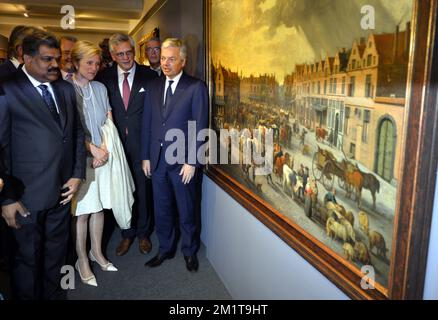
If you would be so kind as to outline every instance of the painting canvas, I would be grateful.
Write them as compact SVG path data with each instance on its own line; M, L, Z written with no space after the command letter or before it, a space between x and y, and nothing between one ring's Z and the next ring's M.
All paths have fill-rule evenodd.
M212 104L211 125L217 132L225 129L238 135L240 151L243 145L248 142L272 163L262 165L273 170L264 174L256 174L257 163L221 164L220 169L261 202L272 208L287 222L293 225L361 274L371 273L379 285L387 289L391 265L397 204L400 198L405 149L409 94L408 77L412 40L412 23L414 0L387 1L383 0L265 0L253 1L212 0L209 4L209 55ZM269 156L263 143L266 133L272 134L273 144ZM254 128L261 138L257 145Z

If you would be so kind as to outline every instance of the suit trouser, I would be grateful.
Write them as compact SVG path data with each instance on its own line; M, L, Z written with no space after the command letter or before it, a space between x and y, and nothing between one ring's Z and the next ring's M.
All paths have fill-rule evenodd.
M22 228L13 230L14 242L12 268L12 288L13 298L20 299L58 299L63 298L63 292L60 286L62 276L61 269L65 263L67 252L67 247L70 231L70 204L64 206L60 205L52 209L43 211L31 212L31 216L24 218L17 213L17 220Z
M196 169L195 177L186 186L182 182L182 176L179 175L182 165L168 165L165 161L164 152L161 152L159 163L152 175L152 182L154 193L155 230L159 241L159 253L164 254L173 253L176 249L176 223L175 225L176 212L178 212L179 224L181 235L181 250L185 256L190 256L195 254L199 248L199 243L198 222L195 214L196 202L199 198L197 191L198 178L197 180L198 169Z
M132 213L131 228L126 230L122 230L122 237L132 239L136 237L141 238L148 238L152 232L153 201L152 196L152 185L150 179L146 178L142 169L141 162L137 162L129 161L130 168L132 173L136 189L134 193L134 197L135 201L133 207Z

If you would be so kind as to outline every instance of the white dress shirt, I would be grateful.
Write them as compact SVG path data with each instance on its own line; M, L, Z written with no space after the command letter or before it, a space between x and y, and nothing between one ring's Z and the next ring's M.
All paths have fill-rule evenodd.
M15 67L16 68L18 69L20 64L18 60L15 58L11 58L10 60L11 62Z
M130 89L131 91L132 89L133 83L135 75L136 67L136 66L135 62L133 66L130 70L126 71L125 71L118 66L117 65L118 75L118 81L120 93L122 98L123 98L123 84L125 77L124 73L129 72L129 74L127 78Z
M68 75L71 74L69 75L73 76L73 73L69 73L63 70L61 70L62 79L64 80L68 80Z
M165 100L167 89L169 85L169 81L174 81L171 86L172 94L172 96L175 92L176 88L183 73L183 71L182 70L179 74L172 79L169 79L167 76L166 79L165 90L164 91L163 102L165 102Z
M46 85L48 89L49 93L50 92L55 103L58 114L59 114L59 110L55 95L52 87L50 83L51 82L47 82L43 83L37 80L28 73L25 66L24 64L22 68L23 71L29 79L32 84L37 90L42 97L42 91L38 86L42 84Z

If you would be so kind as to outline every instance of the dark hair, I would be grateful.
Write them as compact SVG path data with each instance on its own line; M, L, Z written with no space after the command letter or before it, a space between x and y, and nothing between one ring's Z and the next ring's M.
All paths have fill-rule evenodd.
M44 45L50 48L60 49L59 43L55 36L50 33L43 31L37 31L30 35L25 37L22 44L23 51L23 55L35 56L39 51L40 46Z
M65 36L61 36L59 39L59 43L61 44L62 40L65 40L70 41L76 43L78 41L76 37L67 35L63 35Z
M8 42L8 54L10 58L18 58L17 46L23 45L22 44L22 42L25 37L31 34L37 30L37 28L30 26L21 25L14 27L14 28L11 32Z

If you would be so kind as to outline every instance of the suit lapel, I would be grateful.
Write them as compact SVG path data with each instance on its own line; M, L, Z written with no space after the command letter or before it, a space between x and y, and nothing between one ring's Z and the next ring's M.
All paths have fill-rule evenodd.
M185 87L185 77L184 73L183 73L178 83L176 88L169 105L166 111L165 117L163 118L167 119L171 112L175 109L175 105L176 105L180 97L184 91ZM163 88L163 96L164 94L164 86Z
M160 82L156 104L158 107L158 111L161 116L162 118L163 116L163 111L162 113L164 98L164 94L166 79L165 77L161 79L160 78Z
M134 77L134 79L131 90L130 97L128 105L128 113L130 108L129 108L133 101L133 100L138 92L139 92L141 84L141 72L138 64L136 64L136 69Z
M113 68L111 72L110 78L112 89L113 94L114 92L114 98L116 99L115 104L117 106L111 106L114 107L118 106L123 109L121 110L125 110L125 109L122 96L120 90L119 85L119 81L117 65L116 63L112 68Z
M59 110L61 125L62 131L66 130L65 129L66 124L67 120L67 111L66 107L65 96L61 93L61 89L59 88L57 83L52 83L52 86L54 91L55 97Z
M56 127L59 131L61 130L59 126L55 121L48 107L44 101L41 95L38 91L38 89L34 87L28 78L21 69L17 71L18 75L17 80L24 94L24 98L26 103L26 107L33 113L43 122L49 124L50 128Z
M7 67L8 69L11 73L16 71L20 68L16 68L14 64L9 60L7 62Z

